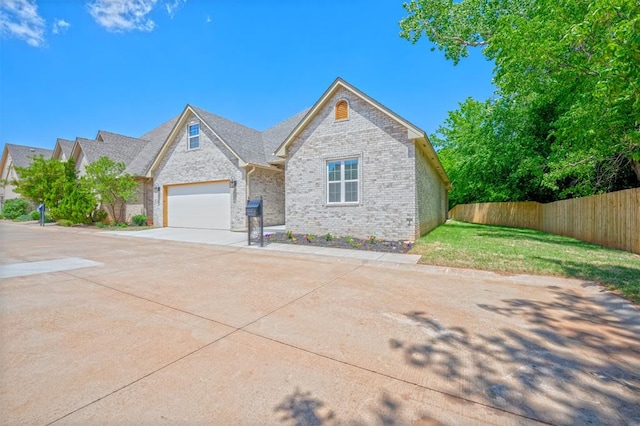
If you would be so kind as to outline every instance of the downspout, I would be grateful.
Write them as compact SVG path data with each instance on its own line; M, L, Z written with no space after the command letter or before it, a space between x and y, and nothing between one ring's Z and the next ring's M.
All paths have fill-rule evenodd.
M251 174L256 170L256 166L252 165L251 166L252 167L251 171L248 171L246 175L246 196L248 201L250 198L250 182L249 184L250 179L249 179ZM247 167L251 165L249 165L248 163Z

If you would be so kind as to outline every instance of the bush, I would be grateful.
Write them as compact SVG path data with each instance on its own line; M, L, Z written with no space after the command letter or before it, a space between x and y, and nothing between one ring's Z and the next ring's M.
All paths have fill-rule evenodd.
M70 220L64 219L60 219L58 222L58 223L60 226L64 226L69 227L74 225L74 223Z
M55 222L55 221L51 215L47 212L45 212L45 223L51 223Z
M20 222L30 221L31 220L31 216L28 214L23 214L25 215L21 215L16 218L13 219L13 221Z
M91 215L96 206L96 200L94 195L84 187L76 183L66 185L66 193L52 213L55 217L72 221L74 223L89 223L91 220Z
M26 200L22 199L11 199L5 201L2 211L3 216L9 219L15 219L22 215L26 215L28 212L29 204Z
M146 226L147 224L147 216L145 215L139 214L141 215L136 215L132 217L132 223L137 226Z
M29 213L29 215L31 220L40 220L40 212L36 210L34 210Z
M117 226L119 228L127 228L128 226L125 222L121 222L114 226Z
M105 228L107 225L103 222L97 222L96 225L96 227L101 228Z
M96 209L92 214L92 221L97 223L100 222L104 222L108 215L107 211L100 209Z

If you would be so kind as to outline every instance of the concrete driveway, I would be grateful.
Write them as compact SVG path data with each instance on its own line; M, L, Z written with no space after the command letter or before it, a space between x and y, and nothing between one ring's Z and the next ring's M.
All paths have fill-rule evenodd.
M501 276L489 273L254 249L113 236L56 227L38 227L0 222L3 269L36 271L0 280L0 314L1 336L0 417L3 424L424 424L640 424L640 312L623 300L592 285L572 280L519 276Z

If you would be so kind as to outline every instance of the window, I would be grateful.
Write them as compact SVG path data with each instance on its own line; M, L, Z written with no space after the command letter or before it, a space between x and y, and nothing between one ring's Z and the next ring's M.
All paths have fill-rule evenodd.
M344 120L348 119L348 104L346 100L341 100L336 103L335 110L335 119L338 120Z
M327 162L327 200L328 204L343 203L357 203L359 200L359 188L358 159L348 159L344 160Z
M192 124L188 126L188 150L200 148L199 147L199 125L197 122L196 124Z

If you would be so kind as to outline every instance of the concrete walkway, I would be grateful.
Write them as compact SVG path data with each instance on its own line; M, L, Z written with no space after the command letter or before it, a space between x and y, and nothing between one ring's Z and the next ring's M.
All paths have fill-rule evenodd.
M193 229L183 228L157 228L139 231L106 231L101 234L125 237L146 238L173 241L217 245L242 248L249 247L247 243L247 234L243 232L235 232L223 230ZM256 249L304 254L385 262L415 264L421 259L419 255L395 253L389 253L370 251L320 247L289 244L269 243L265 239L265 248L254 245L249 248ZM284 226L264 228L266 233L284 232Z

